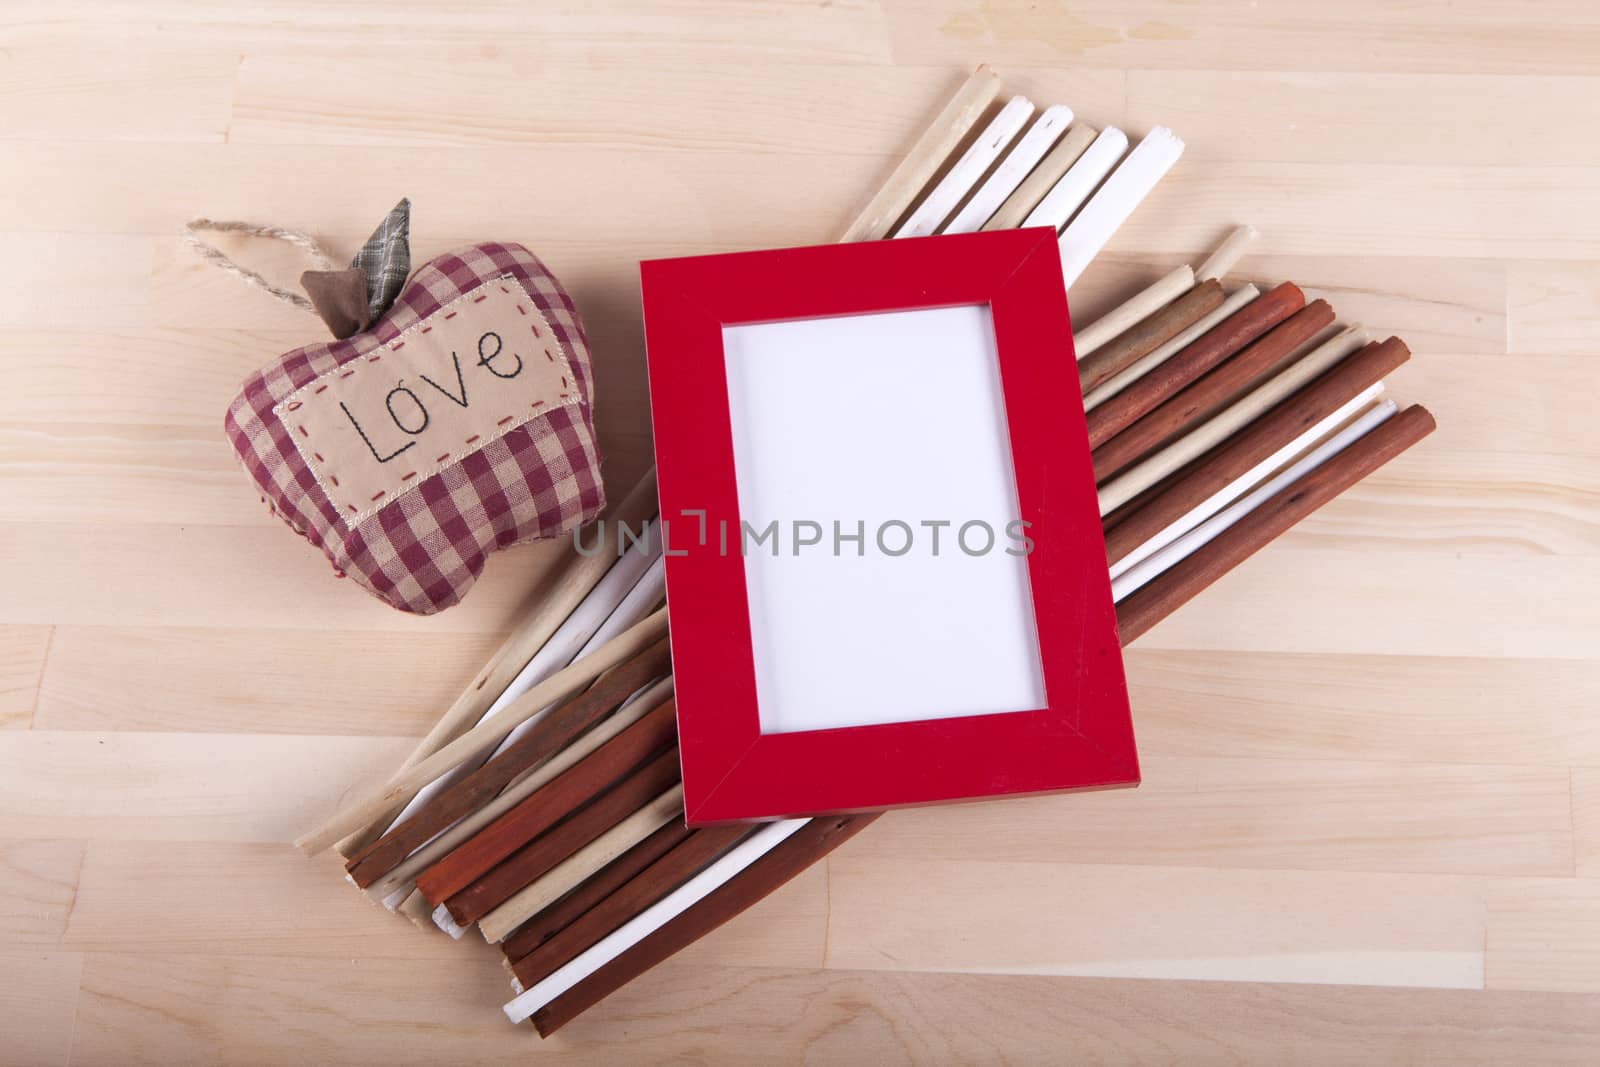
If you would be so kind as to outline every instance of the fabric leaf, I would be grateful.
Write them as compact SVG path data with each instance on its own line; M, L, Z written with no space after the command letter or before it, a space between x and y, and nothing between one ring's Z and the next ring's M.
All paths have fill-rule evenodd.
M410 198L403 198L388 214L351 263L351 268L361 268L366 274L369 321L375 321L395 300L409 275L411 263L409 243Z

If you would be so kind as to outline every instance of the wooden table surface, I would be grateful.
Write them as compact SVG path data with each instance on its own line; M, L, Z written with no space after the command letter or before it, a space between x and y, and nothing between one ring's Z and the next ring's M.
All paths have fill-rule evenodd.
M467 3L11 0L0 9L0 967L0 1062L15 1063L654 1061L1526 1062L1600 1059L1600 456L1592 321L1600 310L1600 9L1590 0L1443 3L940 0ZM1146 779L1139 790L897 813L751 912L545 1042L505 1022L506 976L486 946L427 935L362 903L327 857L309 862L285 844L350 790L390 770L486 656L550 568L548 547L500 555L465 605L434 619L405 618L373 602L267 514L235 465L219 424L238 381L262 361L319 335L319 324L197 262L176 236L194 214L301 225L347 256L399 195L412 196L418 258L472 239L517 239L541 253L575 293L597 345L599 420L613 487L629 484L649 455L635 267L641 257L833 240L973 63L986 59L1013 90L1140 133L1159 122L1184 135L1189 152L1072 294L1086 318L1247 220L1264 232L1242 275L1294 281L1417 352L1392 387L1437 411L1437 435L1278 543L1138 643L1127 657ZM280 279L298 273L292 255L245 247Z

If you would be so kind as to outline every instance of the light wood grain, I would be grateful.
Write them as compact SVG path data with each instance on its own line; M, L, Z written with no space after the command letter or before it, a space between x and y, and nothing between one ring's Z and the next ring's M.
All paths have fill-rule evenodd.
M1534 76L1509 78L1495 75L1355 72L1354 71L1133 70L1128 77L1128 122L1140 125L1166 124L1185 131L1186 159L1213 158L1330 163L1355 162L1415 163L1424 165L1541 163L1587 165L1600 164L1600 147L1582 136L1550 136L1553 130L1579 131L1591 119L1587 104L1600 85L1594 76ZM1238 98L1273 94L1274 107L1239 110L1232 105Z
M1124 867L1051 862L925 860L910 868L897 860L869 854L864 842L833 857L830 874L831 911L828 964L845 968L1180 978L1214 977L1242 981L1359 984L1382 972L1384 985L1475 988L1483 986L1484 884L1477 878L1279 871L1234 871L1179 867ZM881 900L915 898L920 903L893 924L882 922ZM1004 885L1006 906L974 910L970 902ZM1038 917L1069 904L1075 921L1043 924ZM1301 920L1307 912L1318 915L1315 924Z
M874 828L871 849L877 859L897 858L914 870L922 859L1044 863L1067 856L1077 863L1138 864L1296 870L1567 876L1573 871L1573 842L1566 768L1311 760L1229 759L1147 756L1142 761L1143 782L1138 789L1090 793L1074 799L1072 819L1063 820L1058 799L1031 798L933 811L898 812ZM1496 789L1484 791L1485 777L1494 778Z
M249 955L335 955L433 961L458 957L461 948L443 937L420 937L384 910L366 902L340 876L339 864L326 860L312 864L287 844L108 840L91 842L78 881L77 897L61 941L71 950L141 954L169 952L205 955L215 943L226 942L231 952ZM176 907L165 886L187 886L182 907Z
M234 98L238 57L221 50L154 47L129 51L109 41L80 50L72 63L62 63L58 45L45 44L11 49L0 77L0 95L26 102L24 106L8 107L0 118L0 138L38 140L78 139L141 142L226 141Z
M1512 879L1489 886L1486 955L1488 987L1581 992L1600 992L1600 879Z
M84 842L68 840L13 840L0 843L0 935L9 948L59 945L75 898L85 849Z
M1600 311L1600 265L1590 262L1543 262L1508 264L1507 291L1508 351L1516 353L1567 353L1592 356L1594 335L1590 327Z
M121 840L281 842L365 781L377 785L409 751L412 739L339 737L308 739L294 735L57 731L0 732L0 822L7 837Z
M1145 647L1226 651L1327 652L1354 654L1585 659L1593 652L1583 621L1591 617L1591 592L1600 582L1600 558L1544 555L1497 558L1492 568L1473 557L1391 550L1374 540L1351 544L1343 550L1303 545L1303 539L1287 538L1283 544L1209 588L1206 596L1147 634ZM1381 602L1396 605L1392 617L1369 609ZM1295 623L1307 617L1320 619L1314 633ZM1494 622L1471 627L1458 625L1463 617Z
M232 1018L226 998L238 987L234 977L240 965L251 966L252 960L231 960L219 954L173 955L131 955L95 953L85 956L77 1004L77 1025L73 1048L75 1062L87 1064L121 1063L164 1067L171 1064L221 1062L224 1034ZM130 972L139 975L137 986L127 982Z
M0 6L0 943L0 1061L26 1063L605 1061L883 1062L1292 1062L1595 1062L1600 1050L1600 685L1593 606L1600 597L1600 440L1590 385L1600 301L1600 21L1588 0L1440 4L922 0L414 4L253 4L235 0L20 0ZM1389 388L1438 412L1439 431L1148 634L1126 657L1146 782L1137 790L895 814L752 910L544 1042L502 1020L507 975L488 946L430 935L365 903L331 862L306 862L285 843L321 815L387 777L551 574L554 545L498 553L464 605L429 620L400 617L352 586L259 505L221 436L221 414L243 375L321 328L184 254L175 232L194 213L300 225L347 257L401 193L413 198L418 259L484 237L527 242L573 290L596 350L597 418L610 486L632 485L651 455L636 274L638 259L832 240L971 67L986 60L1013 92L1138 136L1162 123L1186 138L1187 154L1072 291L1074 319L1088 323L1247 222L1263 231L1228 283L1287 280L1416 353ZM292 283L299 254L265 245L229 249Z
M1144 754L1206 757L1220 750L1255 758L1348 759L1410 765L1429 762L1475 764L1492 757L1519 765L1562 767L1572 763L1600 766L1600 723L1587 711L1600 701L1600 665L1595 660L1300 653L1189 651L1134 647L1127 656L1132 698L1139 710L1139 744Z
M61 627L52 641L49 673L40 682L35 730L97 730L237 733L247 723L258 733L411 736L425 734L495 648L493 638L483 634L376 634L358 631L320 635L247 629Z
M65 1065L71 1062L74 1039L76 1003L85 959L80 953L41 951L37 952L9 952L0 956L0 965L8 979L0 985L0 1009L6 1020L3 1050L7 1058L19 1063L47 1065Z
M708 966L687 960L667 963L536 1049L541 1063L632 1060L645 1048L649 1060L708 1059L713 1061L926 1063L1046 1060L1068 1046L1089 1062L1282 1062L1369 1063L1374 1052L1400 1047L1415 1061L1495 1065L1536 1054L1540 1062L1586 1064L1600 1035L1594 995L1136 980ZM77 1049L86 1064L341 1057L350 1047L390 1064L427 1064L458 1057L483 1062L526 1061L534 1038L524 1030L487 1026L488 1013L463 1012L433 995L436 983L448 983L469 1000L499 995L500 979L472 966L441 961L425 975L402 967L370 972L358 961L312 957L178 956L135 957L93 954L86 957ZM306 1016L331 999L348 1007L340 1029L306 1025ZM150 979L137 992L116 991L117 969L136 964ZM679 1021L689 1011L705 1024L688 1030Z
M1329 21L1315 5L1291 5L1265 19L1249 0L1235 0L1206 8L1157 0L1096 0L1063 8L1042 8L1016 0L886 0L897 61L909 62L955 61L973 51L981 51L997 63L1195 69L1280 70L1285 56L1294 55L1299 69L1375 72L1562 74L1598 72L1592 8L1582 0L1560 0L1543 8L1544 19L1526 20L1524 9L1512 0L1481 0L1460 17L1441 17L1439 10L1391 5L1381 0L1359 0L1341 5L1339 18Z
M0 729L27 729L32 725L42 673L52 636L52 628L42 626L0 626Z

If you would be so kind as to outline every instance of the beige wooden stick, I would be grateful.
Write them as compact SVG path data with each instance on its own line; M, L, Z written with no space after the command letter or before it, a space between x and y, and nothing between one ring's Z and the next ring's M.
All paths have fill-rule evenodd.
M984 114L1000 91L1000 78L986 65L980 65L941 111L840 239L844 242L882 239L888 233Z
M1230 273L1249 246L1259 234L1253 226L1247 224L1237 227L1230 234L1202 264L1196 271L1197 282L1215 278L1219 279Z
M479 832L483 828L658 706L673 693L673 680L671 675L657 682L578 738L544 764L514 781L496 797L433 838L371 886L366 892L380 900L409 885L425 869Z
M1134 325L1189 291L1196 284L1193 268L1186 264L1177 268L1083 329L1074 331L1073 341L1076 358L1080 361Z
M332 846L342 837L382 816L397 805L404 804L415 792L465 759L485 756L518 725L551 704L570 698L607 670L641 652L664 636L667 630L667 609L661 608L591 653L529 689L499 714L478 724L422 761L411 766L386 785L349 804L295 842L304 852L314 855Z
M420 893L413 892L395 910L421 929L436 930L432 917L432 909Z
M1037 165L982 228L985 231L1018 227L1093 142L1100 132L1095 127L1079 124L1071 127L1062 139Z
M1091 390L1084 398L1085 411L1089 411L1133 383L1260 295L1259 290L1253 285L1246 284L1226 297L1222 305L1166 343Z
M532 916L596 873L672 819L683 817L683 790L680 782L507 900L479 921L480 932L489 943L501 942Z
M1177 440L1153 453L1111 480L1099 490L1100 512L1103 516L1221 443L1367 343L1368 332L1363 326L1353 325L1340 332L1228 407Z
M590 592L619 557L614 549L583 556L567 545L555 585L526 613L526 617L512 632L468 686L432 728L398 770L396 777L472 727ZM652 467L604 521L611 529L621 523L636 531L657 512L655 475ZM338 843L339 854L349 857L380 836L399 813L398 806Z

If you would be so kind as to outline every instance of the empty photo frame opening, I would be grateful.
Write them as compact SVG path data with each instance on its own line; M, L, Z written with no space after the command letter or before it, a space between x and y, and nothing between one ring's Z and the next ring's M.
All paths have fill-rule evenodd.
M728 538L728 552L743 552L761 732L771 734L1026 711L1046 706L1026 560L1031 544L1020 518L990 310L986 305L962 306L723 327L723 337L741 532Z

